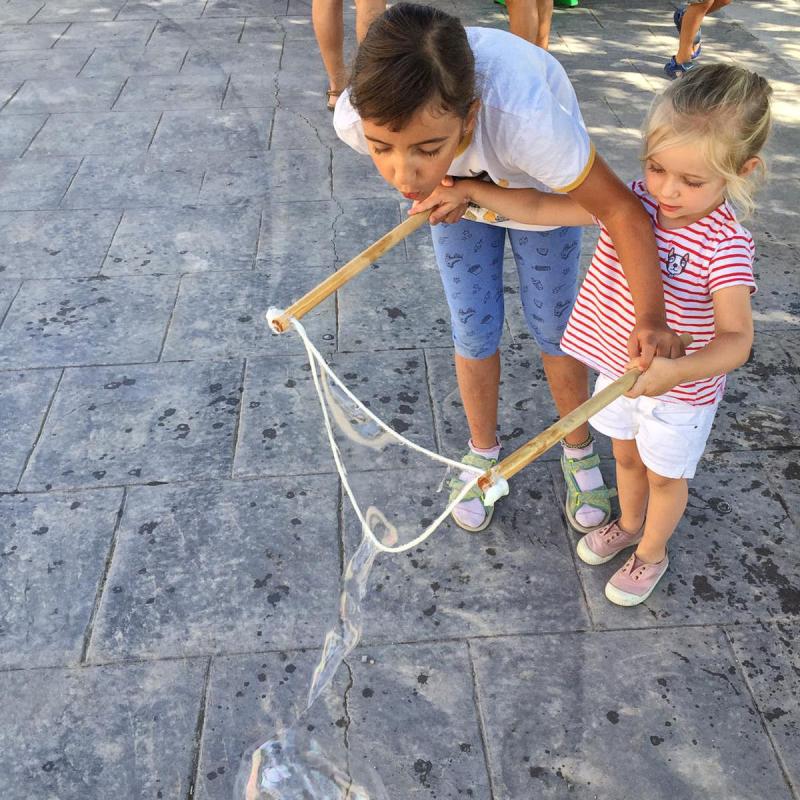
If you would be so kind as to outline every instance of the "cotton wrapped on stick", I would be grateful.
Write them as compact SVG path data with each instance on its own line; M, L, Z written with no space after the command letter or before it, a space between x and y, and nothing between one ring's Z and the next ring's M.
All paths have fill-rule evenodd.
M290 327L292 318L299 319L309 312L393 247L428 221L431 211L429 210L409 217L371 245L279 314L268 313L267 319L274 332L283 333Z

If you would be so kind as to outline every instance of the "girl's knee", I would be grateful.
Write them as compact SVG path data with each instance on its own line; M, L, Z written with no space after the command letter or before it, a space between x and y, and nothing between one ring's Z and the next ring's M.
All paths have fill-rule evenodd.
M457 353L461 356L468 359L483 359L493 355L498 350L502 334L502 318L499 325L490 325L466 328L460 325L453 318L452 325L454 346Z
M682 478L671 478L659 475L648 468L647 473L648 481L649 485L652 490L664 490L678 486L686 483L686 479Z
M644 471L645 467L639 455L635 440L615 440L613 442L613 454L617 467L623 470L639 470Z

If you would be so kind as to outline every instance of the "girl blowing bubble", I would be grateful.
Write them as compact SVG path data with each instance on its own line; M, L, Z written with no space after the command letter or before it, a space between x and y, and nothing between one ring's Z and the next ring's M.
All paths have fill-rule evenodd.
M371 157L383 178L409 199L437 204L446 176L486 176L499 185L562 191L604 224L614 239L633 299L628 357L678 356L683 352L678 337L667 327L652 224L638 200L596 155L584 125L572 86L558 62L541 49L507 32L481 28L465 29L457 18L430 7L399 2L374 21L358 50L349 87L338 100L333 123L340 138L357 151ZM496 214L461 204L433 218L432 237L451 316L458 383L471 435L464 461L483 470L495 464L501 447L496 437L500 358L498 348L503 327L503 252L507 231L516 262L525 319L542 352L544 370L560 416L570 412L588 397L588 372L584 364L564 352L559 344L576 295L581 229L552 224L533 226L498 218ZM609 492L604 486L588 425L565 438L562 465L567 485L566 513L571 523L584 533L610 520ZM476 532L489 525L492 509L476 489L452 513L460 527ZM461 479L450 482L454 494L464 486Z
M672 360L656 357L629 392L591 419L590 425L613 439L621 517L579 539L577 553L586 564L603 564L631 546L637 548L606 584L606 597L614 603L627 606L639 604L649 596L669 566L666 545L685 510L688 496L687 479L693 477L725 387L725 373L745 363L754 337L749 295L756 290L752 270L754 247L750 233L738 223L731 202L747 213L752 209L753 179L763 164L759 155L769 133L771 88L761 76L733 65L715 64L693 69L656 98L645 123L643 157L645 178L631 186L651 219L658 245L668 325L674 330L694 337L685 356ZM596 393L632 366L645 367L640 359L629 360L626 345L634 320L630 288L608 230L601 224L599 242L561 342L562 349L598 372ZM415 212L434 206L440 219L465 202L473 202L527 223L585 225L594 221L572 198L526 190L507 190L483 181L465 180L412 208Z

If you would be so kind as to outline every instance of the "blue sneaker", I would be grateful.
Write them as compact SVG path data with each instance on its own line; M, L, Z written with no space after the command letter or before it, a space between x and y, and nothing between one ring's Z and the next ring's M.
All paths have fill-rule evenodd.
M697 65L694 62L682 63L676 61L675 56L674 55L664 67L664 72L670 80L674 80L684 74L696 68Z
M675 10L673 17L674 23L680 34L683 17L686 11L686 6L681 6ZM691 57L693 60L700 56L702 51L701 40L702 39L701 30L698 30L697 34L695 35L693 43L695 46Z

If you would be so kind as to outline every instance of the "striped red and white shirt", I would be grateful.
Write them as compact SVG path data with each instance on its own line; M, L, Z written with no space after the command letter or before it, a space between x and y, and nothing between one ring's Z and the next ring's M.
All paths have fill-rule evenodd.
M630 186L652 218L659 254L668 326L678 333L690 333L694 339L686 352L692 352L705 346L714 336L714 317L712 295L716 290L736 285L748 285L755 291L753 272L754 244L751 234L738 223L730 206L724 202L705 217L690 225L674 230L663 229L657 222L657 203L647 192L643 182L637 181ZM606 229L601 225L600 237L588 272L580 290L561 342L561 350L613 380L622 375L629 360L627 342L634 326L635 315L632 297L615 248ZM659 399L698 405L713 404L721 399L725 385L725 375L679 384Z

